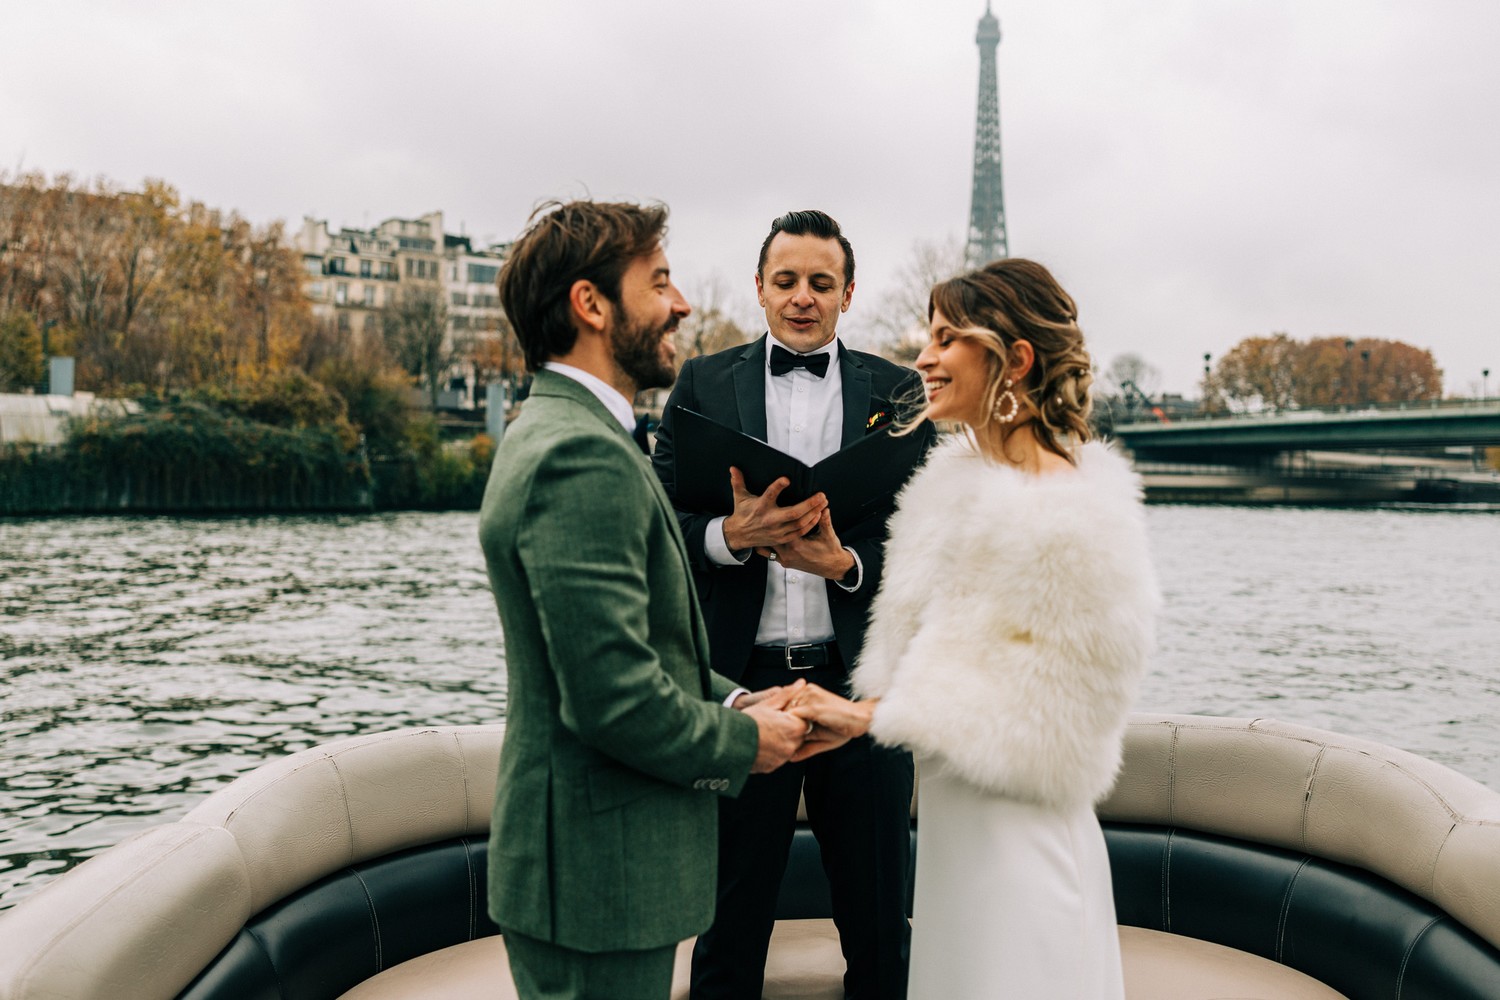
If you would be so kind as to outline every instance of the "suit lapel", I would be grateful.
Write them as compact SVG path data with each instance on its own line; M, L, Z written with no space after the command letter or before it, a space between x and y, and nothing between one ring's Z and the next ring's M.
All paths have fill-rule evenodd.
M765 392L765 374L766 340L768 335L764 335L743 349L734 362L731 374L741 431L763 441L767 439L767 422Z
M865 433L871 398L871 377L869 371L853 352L840 343L838 350L842 388L843 422L841 440L841 447L846 447L861 439Z

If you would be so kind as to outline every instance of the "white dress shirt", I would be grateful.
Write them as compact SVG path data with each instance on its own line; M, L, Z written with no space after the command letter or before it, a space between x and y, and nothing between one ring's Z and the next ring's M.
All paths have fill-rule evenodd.
M592 393L621 423L628 432L633 432L636 421L632 402L609 383L587 371L570 365L547 360L542 367L580 383Z
M800 367L782 376L770 374L770 348L778 342L768 335L764 374L768 444L810 466L840 449L843 422L842 387L837 338L810 354L831 354L827 373L822 379ZM766 589L755 641L757 645L796 645L833 640L834 632L824 578L774 563L768 565ZM705 551L716 565L731 567L748 562L749 551L737 556L726 546L722 516L706 526ZM862 564L852 549L845 548L855 559L856 579L843 589L855 592L862 582Z

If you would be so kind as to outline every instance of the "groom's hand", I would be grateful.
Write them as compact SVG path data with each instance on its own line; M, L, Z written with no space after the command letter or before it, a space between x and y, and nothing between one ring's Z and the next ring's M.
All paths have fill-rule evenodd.
M791 697L789 708L791 712L811 725L802 745L791 759L797 761L837 748L852 739L868 732L877 700L850 701L815 684L808 684L801 692Z
M757 723L759 739L757 753L751 768L752 773L766 773L774 770L791 759L801 747L810 727L807 721L785 710L793 698L801 692L802 681L794 685L768 690L776 693L758 692L754 695L746 695L735 701L738 709L747 698L766 695L742 710Z

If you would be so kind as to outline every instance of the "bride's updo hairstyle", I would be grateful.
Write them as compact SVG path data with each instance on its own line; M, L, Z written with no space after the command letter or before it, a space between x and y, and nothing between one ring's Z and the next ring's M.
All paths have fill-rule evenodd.
M1006 258L938 284L931 290L928 308L929 322L935 310L943 313L958 336L969 338L986 348L991 363L984 397L988 416L981 428L998 427L1000 442L1029 415L1033 432L1041 446L1073 462L1071 447L1091 439L1088 417L1091 405L1092 362L1078 325L1076 303L1043 265L1027 259ZM1035 359L1027 376L1011 387L1021 411L1012 422L997 422L995 415L998 403L1003 413L1010 402L1000 403L1008 376L1010 346L1019 339L1031 343Z

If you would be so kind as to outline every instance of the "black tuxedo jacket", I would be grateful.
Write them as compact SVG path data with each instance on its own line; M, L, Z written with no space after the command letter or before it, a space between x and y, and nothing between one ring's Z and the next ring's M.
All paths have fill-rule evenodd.
M668 400L657 434L653 463L669 497L676 503L673 436L675 408L681 405L764 441L767 437L765 374L767 335L756 341L685 362ZM766 586L767 560L753 554L745 566L721 567L711 562L705 550L705 531L713 516L676 509L688 550L694 578L707 621L713 670L738 681L743 676L758 627ZM920 399L920 376L914 371L839 344L838 354L842 383L843 426L841 448L888 425L897 412L897 400ZM864 570L860 588L850 593L830 580L825 582L834 629L846 667L852 670L861 649L869 606L880 584L889 509L856 525L841 524L835 509L832 522L842 544L856 551ZM929 446L934 433L929 422L914 430Z

